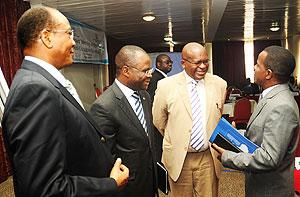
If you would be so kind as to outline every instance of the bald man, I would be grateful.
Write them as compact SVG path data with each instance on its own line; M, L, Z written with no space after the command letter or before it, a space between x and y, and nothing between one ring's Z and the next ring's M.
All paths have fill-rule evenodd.
M152 100L153 101L155 93L157 86L157 82L162 79L166 77L167 77L167 73L168 73L172 70L172 66L173 62L170 57L166 54L159 54L156 58L156 67L153 73L152 72L152 77L150 81L149 85L147 89L148 93L149 93Z
M170 196L175 197L181 196L188 197L213 197L217 196L217 176L220 171L220 163L212 153L208 143L208 139L215 128L222 114L222 110L225 100L226 88L227 84L224 80L217 76L207 73L209 65L208 55L204 47L197 43L192 42L185 45L182 51L182 64L184 71L173 76L163 79L159 81L154 99L153 108L153 118L154 124L164 137L163 142L163 148L162 161L169 172Z
M103 130L107 138L110 151L117 157L121 157L123 162L130 170L130 177L127 185L121 193L121 197L153 197L157 190L155 180L155 168L153 127L151 109L151 102L150 97L146 90L149 84L151 76L151 60L147 53L138 46L128 45L121 48L115 58L117 74L114 82L94 103L91 108L91 114L98 124Z

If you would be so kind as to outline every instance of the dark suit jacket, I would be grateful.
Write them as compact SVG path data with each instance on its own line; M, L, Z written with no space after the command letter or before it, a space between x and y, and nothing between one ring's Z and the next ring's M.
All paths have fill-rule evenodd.
M152 74L152 78L151 79L147 90L150 95L152 102L153 102L156 89L157 89L157 82L162 79L165 78L159 71L155 70Z
M166 77L161 73L155 69L156 70L152 73L152 77L151 79L147 90L150 95L152 102L154 101L155 92L157 88L157 85L158 81ZM162 145L163 137L159 131L154 127L154 139L156 150L156 155L157 161L161 161L162 153Z
M112 157L105 145L102 135L91 118L79 105L76 101L62 85L46 71L39 66L29 61L24 60L13 81L6 104L2 124L4 137L7 149L13 164L13 170L15 193L17 197L66 196L112 196L117 189L116 182L110 178L100 178L103 177L108 177L112 166Z
M116 157L120 157L126 166L129 168L130 174L129 182L122 192L122 196L131 197L150 197L154 196L154 184L153 175L155 172L154 157L152 149L153 149L153 128L151 110L151 106L149 94L145 91L139 91L141 98L146 121L147 123L148 137L140 122L127 99L115 82L94 102L91 108L91 114L97 123L99 127L103 128L107 138L111 151Z

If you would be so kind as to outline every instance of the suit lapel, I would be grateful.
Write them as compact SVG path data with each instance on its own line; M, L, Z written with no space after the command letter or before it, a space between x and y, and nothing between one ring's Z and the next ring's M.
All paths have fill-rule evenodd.
M155 70L154 73L155 74L157 75L158 80L160 80L166 77L161 73L159 71Z
M115 82L112 85L112 89L117 99L117 104L123 112L127 117L133 124L137 129L138 130L144 130L144 129L135 113L132 108L126 97L120 89ZM147 136L145 131L144 133L143 131L143 135L146 136Z
M186 109L192 120L192 115L190 99L187 88L186 84L186 80L183 71L178 77L177 83L178 87L177 89L183 102Z
M247 127L247 131L248 129L252 123L260 113L267 103L268 100L273 98L275 96L280 92L288 89L288 86L286 84L282 84L275 87L268 93L265 96L261 101L259 101L257 106L250 118Z
M209 79L206 74L204 80L205 96L205 100L206 104L205 105L205 124L207 125L209 117L210 117L212 101L213 99L210 98L214 98L215 95L213 95L213 91L211 91L213 87L212 84L214 83L210 83ZM212 107L214 107L213 105Z
M263 109L266 104L266 99L264 99L260 101L257 106L250 118L246 129L247 131L248 129L252 123L260 113L262 109Z
M63 96L79 110L82 114L91 124L96 130L100 136L104 136L100 133L100 131L97 125L94 121L83 109L75 99L67 90L67 89L60 84L57 80L44 69L40 66L35 64L35 63L25 60L24 60L21 67L23 69L30 70L36 72L40 74L52 84L57 88L59 89Z

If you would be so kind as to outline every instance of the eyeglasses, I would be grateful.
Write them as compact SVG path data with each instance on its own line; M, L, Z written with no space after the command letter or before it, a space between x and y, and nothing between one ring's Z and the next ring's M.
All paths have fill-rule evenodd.
M132 66L128 66L129 68L133 68L143 73L145 74L143 75L148 75L152 74L152 68L151 68L147 70L141 70L137 68Z
M191 62L190 60L182 58L184 59L182 60L189 62L191 64L198 65L199 66L203 64L205 65L209 65L209 61L211 60L206 59L208 60L205 60L201 61L201 60L197 62Z
M61 29L57 29L53 30L47 30L47 31L55 33L63 32L64 33L69 34L69 38L72 39L74 38L74 30L72 29L63 30Z

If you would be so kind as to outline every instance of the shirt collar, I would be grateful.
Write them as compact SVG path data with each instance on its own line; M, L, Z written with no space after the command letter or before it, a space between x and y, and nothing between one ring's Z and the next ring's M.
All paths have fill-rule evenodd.
M204 79L202 79L198 81L197 81L188 75L185 70L183 71L186 79L186 83L187 85L192 84L193 81L196 81L198 85L198 83L204 84Z
M44 69L53 77L62 85L65 87L67 86L66 78L61 74L59 70L52 65L43 60L40 59L32 56L25 56L25 58L24 59L32 62L38 65Z
M262 94L262 98L263 98L273 89L278 86L280 85L278 84L273 86L272 86L264 90L263 90Z
M134 91L135 90L130 89L130 88L123 84L117 79L115 79L115 81L118 86L126 97L127 98L131 97L133 95Z
M161 69L156 68L154 69L161 73L164 77L167 77L167 74L160 70Z

